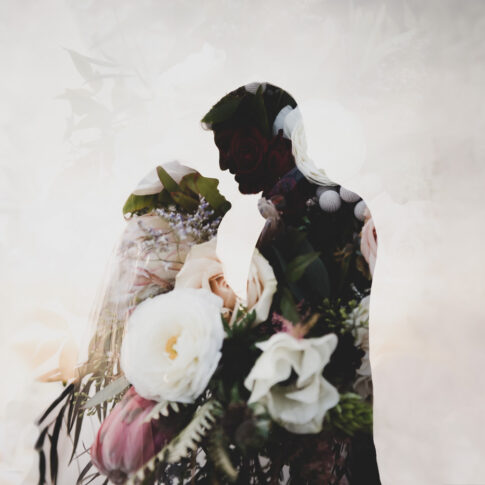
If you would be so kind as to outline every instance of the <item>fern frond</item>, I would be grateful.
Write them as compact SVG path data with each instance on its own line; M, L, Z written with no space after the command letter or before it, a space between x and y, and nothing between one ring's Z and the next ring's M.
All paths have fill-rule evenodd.
M238 477L238 470L233 465L227 450L222 428L220 426L212 432L209 441L208 451L213 462L217 470L228 480L232 483L236 481Z
M140 469L133 475L129 479L125 485L134 485L138 482L144 480L147 475L153 472L159 463L174 463L187 456L189 452L196 450L202 439L212 427L221 413L221 406L219 402L215 400L210 400L201 406L196 412L190 423L169 443L156 455L151 459Z
M156 404L145 418L143 423L149 422L155 419L157 419L161 416L168 417L171 411L178 413L181 409L181 404L174 402L163 401Z

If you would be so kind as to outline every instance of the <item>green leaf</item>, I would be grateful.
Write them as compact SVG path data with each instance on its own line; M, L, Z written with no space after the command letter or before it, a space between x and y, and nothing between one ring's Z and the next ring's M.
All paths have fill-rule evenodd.
M232 117L237 110L243 98L232 94L228 94L212 107L210 111L205 115L201 121L208 124L214 124L221 123L227 120Z
M234 466L232 462L228 451L227 442L222 425L220 425L213 429L209 437L209 444L207 448L211 460L215 467L219 472L228 482L233 483L237 481L238 475L238 470Z
M303 283L309 295L313 295L315 299L320 301L322 299L330 296L330 279L326 267L321 258L317 258L306 269L303 276L300 281L299 284Z
M236 320L235 320L227 333L227 338L237 338L242 336L246 333L249 333L253 327L256 317L256 310L249 312L245 308L241 314L238 308L238 312Z
M262 86L259 87L252 101L252 105L253 111L257 125L261 131L265 136L270 136L271 134L269 123L263 95Z
M162 166L158 166L157 169L157 173L160 180L162 184L167 191L171 193L174 192L181 191L181 189L179 185L168 173Z
M316 302L321 300L326 297L330 296L330 281L325 264L321 258L316 258L306 269L298 282L298 287L306 294L305 299ZM293 254L305 254L314 252L314 248L308 240L306 233L303 231L291 231L288 235L288 245L296 250Z
M205 198L214 211L223 214L232 206L219 191L218 188L219 183L218 179L214 178L203 177L200 173L190 173L183 177L180 183L181 187L186 187L194 193L200 195Z
M193 176L198 174L198 172L193 172L195 173L190 173L186 175L180 180L179 184L181 189L184 194L191 196L196 196L200 195L198 190L195 184Z
M176 192L171 192L170 194L175 203L181 207L185 210L189 212L193 212L197 209L199 202L194 198L184 194L181 190Z
M305 271L313 262L319 258L320 252L310 252L308 253L299 255L294 258L288 265L286 271L286 278L288 282L295 282L299 280L303 275Z
M119 394L125 390L130 384L124 375L123 376L113 381L97 393L91 398L80 409L86 409L94 407L106 401L111 399Z
M156 194L146 195L139 195L131 194L128 198L123 207L123 214L134 213L143 210L149 210L160 207L169 205L174 202L171 197L169 193L164 188L161 193Z
M296 308L296 304L290 291L287 287L282 288L280 306L282 316L293 323L297 323L300 318Z
M280 268L282 273L285 273L287 268L287 264L283 256L276 246L271 246L272 249L276 257L276 259L275 263L277 263Z

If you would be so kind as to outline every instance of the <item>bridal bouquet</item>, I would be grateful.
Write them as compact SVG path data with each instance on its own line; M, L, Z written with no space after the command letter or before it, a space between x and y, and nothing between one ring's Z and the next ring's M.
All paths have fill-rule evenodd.
M372 435L372 391L368 349L368 321L369 293L377 240L370 215L357 195L332 183L305 155L299 115L292 97L269 85L243 87L222 99L202 121L213 130L221 158L220 163L234 173L243 193L263 191L259 209L267 221L249 268L246 300L239 298L227 283L217 252L217 227L230 205L216 188L219 183L175 162L160 166L142 181L123 206L128 223L117 253L117 263L101 307L88 359L40 421L42 427L39 442L41 483L48 475L55 483L58 471L57 444L64 426L73 442L71 461L78 455L83 421L97 418L99 429L94 443L89 447L90 461L81 471L78 484L86 484L98 477L114 483L272 483L292 479L300 483L344 483L351 478L350 464L359 460L355 450ZM256 113L255 122L243 113ZM57 418L48 419L55 408Z

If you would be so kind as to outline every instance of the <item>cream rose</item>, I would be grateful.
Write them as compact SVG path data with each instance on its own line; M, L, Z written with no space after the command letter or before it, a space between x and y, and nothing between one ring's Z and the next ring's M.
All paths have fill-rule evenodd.
M236 318L237 310L241 302L224 278L223 267L216 254L217 240L214 238L208 242L192 246L184 265L176 277L175 288L204 288L219 296L223 300L224 312L232 324ZM255 323L263 322L268 318L273 296L276 291L277 283L272 267L256 248L249 271L247 290L247 307L250 312L254 310L256 314Z
M360 367L356 372L358 376L354 384L355 391L365 399L372 394L372 384L371 369L369 357L369 337L368 320L370 297L366 296L361 301L358 306L353 311L349 317L348 323L356 326L354 335L355 339L355 345L365 352L362 358Z
M337 338L335 334L329 334L318 338L302 339L297 339L286 333L281 332L274 335L268 340L257 345L263 352L256 362L244 383L246 388L252 392L248 403L260 402L266 406L272 418L290 432L301 434L321 432L323 424L323 419L327 410L335 406L339 400L339 394L336 388L323 378L322 373L337 345ZM281 384L291 377L293 370L296 374L296 381L287 385Z
M153 400L191 403L204 391L220 360L224 333L221 317L222 299L205 289L184 288L175 290L146 300L137 306L128 320L121 350L121 366L128 380L142 397Z
M360 247L362 255L369 265L369 269L372 276L374 271L376 261L377 253L377 233L375 227L374 222L368 210L366 209L365 222L362 228L361 235L361 247Z

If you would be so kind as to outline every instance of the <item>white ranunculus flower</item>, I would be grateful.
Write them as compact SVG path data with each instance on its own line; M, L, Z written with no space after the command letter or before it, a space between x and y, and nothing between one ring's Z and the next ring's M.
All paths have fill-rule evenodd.
M156 194L162 191L164 187L158 175L156 168L148 173L139 183L132 193L135 195L147 195ZM162 164L162 166L173 179L178 183L187 174L194 172L194 170L181 164L177 161L173 161Z
M243 384L252 392L248 403L261 402L266 406L271 417L288 431L299 434L316 433L321 431L325 414L327 410L335 406L339 400L339 394L336 388L323 378L322 373L337 345L337 335L329 334L318 338L300 339L295 338L287 333L280 332L274 335L268 340L256 345L263 351ZM296 381L287 385L281 384L292 376L292 371L296 372Z
M217 256L217 238L213 239L207 242L193 246L189 252L182 268L176 277L175 288L206 288L223 299L224 312L232 324L235 320L238 308L242 303L225 279L222 263ZM256 314L255 323L261 323L268 318L273 296L277 288L277 281L271 266L256 248L249 269L247 288L247 300L245 304L250 312L254 310Z
M221 317L222 299L205 289L184 288L175 290L144 301L136 307L128 321L121 349L121 366L129 382L133 384L138 394L147 399L191 403L204 391L220 360L224 333Z

